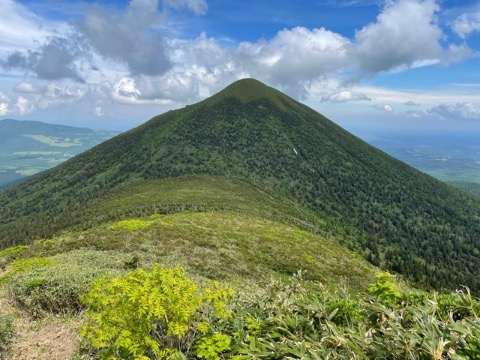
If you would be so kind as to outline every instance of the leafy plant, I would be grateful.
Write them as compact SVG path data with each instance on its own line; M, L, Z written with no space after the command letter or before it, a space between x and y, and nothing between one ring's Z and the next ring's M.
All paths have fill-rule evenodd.
M393 281L394 276L386 272L382 272L377 274L376 275L376 281L370 286L369 291L372 294L378 297L382 301L386 303L396 303L403 297L399 290L397 286Z
M229 314L224 303L233 296L233 290L211 282L201 292L191 280L187 278L181 268L168 269L156 264L149 272L142 269L138 269L120 278L103 277L95 281L87 294L82 297L82 302L89 307L86 315L87 321L82 330L82 335L93 347L98 349L102 358L133 358L137 359L160 358L175 358L193 353L198 339L198 355L207 359L216 359L218 354L228 348L228 342L225 335L217 333L209 335L210 329L207 325L216 318L228 318Z

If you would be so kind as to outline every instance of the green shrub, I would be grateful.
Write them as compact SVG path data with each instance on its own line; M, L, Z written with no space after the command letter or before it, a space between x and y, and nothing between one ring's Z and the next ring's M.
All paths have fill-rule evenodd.
M10 343L15 333L13 323L13 319L8 316L0 315L0 359L7 359L7 356Z
M113 225L113 228L117 229L119 228L127 230L132 232L138 230L149 227L151 223L147 221L136 219L132 219L128 220L123 220L118 222Z
M88 250L77 250L47 258L24 259L12 264L14 271L8 274L8 280L6 284L9 294L15 305L27 311L31 316L38 317L48 313L58 314L68 314L80 312L84 308L79 299L80 295L86 291L86 287L95 279L106 274L119 275L124 272L124 265L127 255L122 253Z
M149 272L140 268L120 278L103 277L95 281L86 295L82 296L82 302L89 307L86 316L86 323L81 332L84 338L90 342L91 347L99 349L100 358L128 359L171 358L192 355L196 345L198 356L208 359L217 359L219 354L228 348L228 336L213 332L210 325L218 318L228 318L230 314L226 308L225 302L233 296L233 290L218 285L218 283L210 283L203 291L199 291L196 285L185 276L181 268L168 269L156 264Z
M396 303L402 299L402 295L399 290L396 284L393 282L394 276L385 271L380 273L376 274L376 282L372 284L369 288L369 292L378 297L382 301L386 303Z
M18 259L13 261L11 264L11 268L0 278L0 284L10 283L16 275L30 272L31 271L47 267L52 267L58 265L58 262L48 258L36 257L34 258Z
M14 260L21 256L25 249L28 249L28 246L16 246L14 247L7 248L5 249L0 251L0 269L4 269L6 265L10 263Z

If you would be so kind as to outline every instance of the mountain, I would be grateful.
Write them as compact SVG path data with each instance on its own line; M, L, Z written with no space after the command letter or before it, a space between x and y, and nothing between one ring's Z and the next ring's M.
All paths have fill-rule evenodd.
M94 146L118 134L112 131L101 131L75 127L44 123L35 121L21 121L10 119L0 120L0 188L8 186L12 182L17 182L22 179L53 167Z
M205 176L223 181L241 181L244 187L258 189L256 204L262 209L262 198L278 198L284 209L269 206L265 216L336 240L363 256L375 265L401 273L418 284L439 289L454 289L466 284L475 292L480 291L480 279L477 275L480 267L480 204L477 199L416 170L358 139L317 112L278 91L252 79L244 79L234 83L219 93L199 103L159 115L139 127L115 137L64 163L0 194L0 242L4 247L61 234L65 230L86 229L102 222L157 212L169 213L187 209L206 211L238 208L243 192L226 200L212 192L196 201L191 197L184 198L180 189L172 199L155 196L155 190L145 194L130 191L146 182L189 176Z

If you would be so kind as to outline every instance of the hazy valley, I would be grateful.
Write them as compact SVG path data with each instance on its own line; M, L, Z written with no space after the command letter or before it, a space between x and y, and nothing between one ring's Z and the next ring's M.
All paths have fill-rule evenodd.
M100 131L31 121L18 121L10 119L0 121L0 189L10 183L35 174L55 166L92 147L118 134L117 132Z

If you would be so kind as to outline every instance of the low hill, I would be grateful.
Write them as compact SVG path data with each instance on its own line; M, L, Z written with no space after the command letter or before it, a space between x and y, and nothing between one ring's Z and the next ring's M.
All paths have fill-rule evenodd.
M134 203L126 202L120 207L92 217L92 209L103 202L108 203L119 189L148 180L173 178L189 175L206 175L241 181L262 191L285 199L292 208L301 208L311 217L303 224L317 233L332 236L376 265L401 273L418 284L443 289L454 289L466 284L475 292L480 291L480 280L478 276L480 240L480 205L476 199L424 174L372 147L355 137L312 109L253 79L245 79L234 83L219 93L199 103L155 117L140 127L118 136L55 168L0 194L0 243L4 246L26 243L40 237L50 237L72 227L84 228L116 213L135 213ZM150 205L161 210L165 203L163 198ZM234 200L225 205L235 207Z
M20 121L12 119L0 120L0 188L9 186L25 178L53 167L98 144L118 134L117 132L94 130L69 126L51 124L35 121Z

